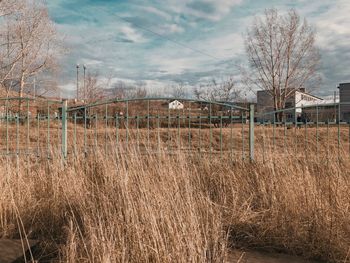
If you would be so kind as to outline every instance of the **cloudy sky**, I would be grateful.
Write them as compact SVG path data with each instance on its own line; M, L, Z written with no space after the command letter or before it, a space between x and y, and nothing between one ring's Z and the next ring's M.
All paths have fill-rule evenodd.
M154 90L160 90L173 84L181 82L189 86L197 85L208 79L215 78L219 80L232 76L237 76L237 66L245 62L243 36L254 17L263 13L264 9L274 7L284 11L293 7L317 29L317 44L321 50L322 64L320 71L323 77L323 82L316 94L325 96L332 94L340 82L350 81L350 0L344 0L194 0L154 0L148 1L128 0L49 0L48 4L50 15L57 25L58 30L63 34L70 52L62 61L62 71L61 86L69 91L75 88L75 64L86 64L89 70L98 70L102 76L112 77L114 81L121 80L131 82L142 81Z

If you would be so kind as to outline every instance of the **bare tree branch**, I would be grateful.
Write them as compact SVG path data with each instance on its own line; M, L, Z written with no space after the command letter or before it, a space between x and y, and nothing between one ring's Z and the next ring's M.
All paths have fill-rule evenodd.
M0 22L2 26L0 30L0 88L4 88L8 91L13 88L17 89L21 98L25 87L32 86L28 84L33 82L34 77L39 78L41 73L53 72L57 70L57 57L63 53L63 45L49 16L44 2L27 0L4 0L0 2L0 14L6 14ZM7 12L1 11L2 10L7 10Z
M267 9L263 18L257 17L251 27L248 29L245 41L246 52L249 59L250 71L244 74L245 82L259 89L266 90L273 98L275 111L285 107L286 100L298 90L304 88L308 85L317 81L320 79L317 71L320 61L319 51L315 46L315 30L304 20L302 21L296 11L292 9L285 15L280 15L276 9Z

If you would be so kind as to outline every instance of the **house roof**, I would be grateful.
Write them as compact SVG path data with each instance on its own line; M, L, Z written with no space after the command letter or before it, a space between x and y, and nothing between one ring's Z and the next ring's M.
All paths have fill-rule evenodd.
M177 100L172 100L174 101L169 102L169 104L172 103L177 102L183 104L181 102Z
M319 97L309 93L305 92L301 90L295 90L295 92L300 92L298 93L304 94L308 96L310 96L314 98L316 98L320 100L323 100L323 98ZM258 90L257 93L267 93L270 91L264 90Z
M300 91L295 91L300 93L303 94L310 96L314 98L316 98L320 100L325 100L322 98L309 93Z

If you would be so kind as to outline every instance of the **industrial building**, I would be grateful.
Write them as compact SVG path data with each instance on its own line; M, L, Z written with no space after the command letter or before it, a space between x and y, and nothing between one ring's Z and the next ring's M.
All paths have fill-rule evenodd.
M339 93L340 111L340 120L343 121L350 122L350 83L342 83L338 85Z
M285 109L284 120L291 123L297 119L304 121L327 121L334 122L338 120L340 115L340 121L345 122L350 122L350 83L341 83L338 88L339 90L339 98L336 97L328 99L324 99L306 92L304 89L293 91L292 95L286 100ZM257 109L258 121L272 121L276 118L274 114L266 114L275 111L274 106L273 97L269 91L262 90L257 92Z

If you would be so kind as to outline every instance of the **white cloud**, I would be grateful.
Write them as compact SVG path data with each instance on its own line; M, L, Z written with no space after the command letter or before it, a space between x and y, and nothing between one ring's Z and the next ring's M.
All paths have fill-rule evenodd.
M130 26L128 25L123 25L118 28L119 32L121 32L123 36L127 40L129 40L136 43L144 43L148 41L143 37L143 35Z
M167 20L171 20L172 16L166 12L163 11L157 8L150 6L145 6L140 8L150 13L155 14Z
M200 50L205 50L216 57L223 59L227 59L236 55L241 54L244 52L244 43L242 35L238 33L229 33L227 34L223 34L222 36L210 38L203 42L200 46Z
M230 13L231 9L232 8L242 3L242 0L215 0L217 1L207 0L203 0L203 3L212 3L214 2L214 4L216 11L213 15L209 16L209 18L215 21L217 21L221 19L221 18L229 13Z
M334 4L327 11L313 19L316 25L318 33L318 44L322 49L332 51L339 49L339 47L348 47L350 40L350 19L349 15L350 11L350 1L346 0L339 0L334 2Z
M80 59L82 60L78 62L82 65L85 65L86 67L93 66L98 66L103 64L103 61L99 60L84 58L82 59Z
M194 17L208 20L217 21L221 20L224 16L230 13L232 7L236 6L242 3L243 0L214 0L216 1L210 0L184 0L180 1L176 0L167 0L162 3L166 2L165 7L167 8L176 14L184 15L188 15L190 17Z
M192 70L197 69L200 67L202 59L194 57L195 56L185 57L176 57L176 55L172 56L160 55L155 55L149 60L150 64L155 66L162 70L158 74L159 77L163 75L173 74L172 75L180 74L188 70Z
M178 33L182 33L186 30L184 28L176 24L165 24L159 27L161 28L156 31L162 34L169 34Z

